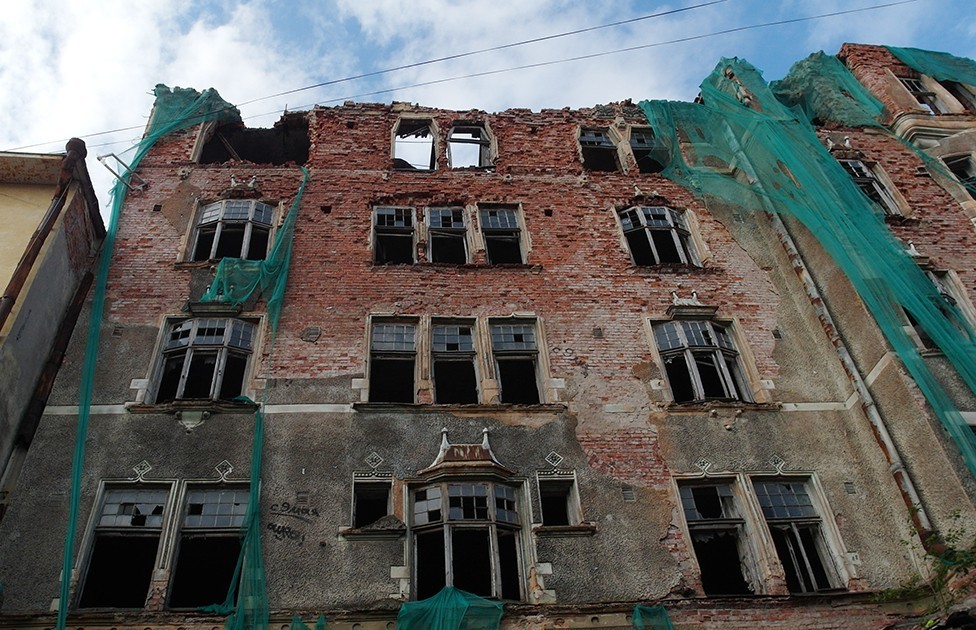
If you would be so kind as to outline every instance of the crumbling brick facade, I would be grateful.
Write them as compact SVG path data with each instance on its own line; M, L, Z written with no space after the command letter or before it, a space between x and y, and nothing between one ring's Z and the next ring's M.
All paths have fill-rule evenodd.
M640 133L653 134L637 106L625 102L579 110L444 111L403 104L348 104L285 116L274 160L212 157L256 151L229 130L208 122L161 139L138 168L146 186L127 195L108 281L91 443L82 489L82 524L72 576L71 624L82 627L130 624L201 629L221 623L180 598L181 566L198 566L188 549L208 549L194 532L219 492L241 492L248 481L254 408L228 399L239 393L261 403L266 419L260 519L272 623L327 614L334 627L390 628L400 604L452 584L505 602L504 628L622 628L635 604L663 604L676 627L878 628L912 613L911 605L875 604L873 594L905 583L915 572L913 531L897 475L910 473L936 529L951 526L954 509L973 516L973 483L851 287L809 232L793 221L700 198L656 172ZM881 168L904 207L887 224L969 297L976 289L968 212L897 139L865 129L823 129L845 158ZM216 264L201 248L249 246L279 229L304 177L298 161L278 158L307 151L309 179L300 203L281 321L273 333L262 300L245 303L240 312L201 304ZM81 351L75 344L39 430L42 440L20 483L51 497L64 493ZM56 594L63 524L42 535L31 567L0 566L6 594L0 626L43 620ZM118 604L99 571L119 565L134 526L149 568L145 603ZM0 553L10 554L24 528L42 518L65 522L49 500L24 498L0 525ZM908 470L896 469L871 416L879 407ZM458 166L462 137L480 152L475 166ZM150 506L137 526L111 510ZM432 147L419 161L403 152L410 143ZM206 532L216 541L229 534L216 520ZM796 510L777 511L787 494ZM973 397L957 388L961 409ZM215 566L231 555L221 546Z

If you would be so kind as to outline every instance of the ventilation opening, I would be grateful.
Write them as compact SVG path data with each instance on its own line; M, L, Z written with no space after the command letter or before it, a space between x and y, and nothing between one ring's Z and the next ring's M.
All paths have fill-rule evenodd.
M507 358L498 360L498 376L500 384L500 398L502 403L511 404L538 404L540 400L536 375L535 363L534 359L524 358Z
M416 593L417 599L425 599L438 593L446 585L444 531L439 529L430 532L418 533L416 537L416 574L417 580Z
M144 608L155 563L159 540L159 536L142 536L99 534L95 539L83 591L79 601L79 608L107 607L120 608Z
M414 359L395 359L373 358L371 362L369 396L370 402L381 402L414 403Z
M435 360L434 365L434 392L435 402L439 404L476 404L478 400L477 381L473 362L469 360L461 361Z
M389 514L389 501L390 485L383 483L356 483L354 487L354 514L353 527L362 527L373 523Z
M486 248L487 257L489 264L503 264L510 263L519 264L523 262L518 231L499 233L493 231L491 234L485 233L484 237Z
M565 526L571 524L569 507L572 487L572 481L546 481L540 483L540 497L542 512L543 524L547 526Z
M433 171L436 166L436 158L434 136L432 129L432 121L424 119L402 119L399 123L395 136L394 149L394 168L400 170L410 170Z
M240 540L236 532L231 535L201 535L185 536L180 542L179 554L177 559L169 605L173 608L189 608L221 603L225 600L234 575L241 548Z
M272 128L261 128L249 129L240 124L223 125L217 128L212 138L205 144L200 159L200 164L215 164L234 160L265 164L282 165L290 163L303 164L307 163L310 145L307 120L305 113L285 114Z
M696 529L690 533L701 572L702 585L706 595L744 595L754 593L743 576L740 558L738 534L736 529L712 529L700 530ZM703 513L704 518L720 518L722 509L717 506L718 516L707 516ZM696 508L702 513L703 505L696 496Z

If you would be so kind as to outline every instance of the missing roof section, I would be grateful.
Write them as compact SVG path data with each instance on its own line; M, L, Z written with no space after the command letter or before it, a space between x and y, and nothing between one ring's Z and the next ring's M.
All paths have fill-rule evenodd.
M280 166L290 163L305 164L308 160L310 146L307 117L305 112L285 113L273 128L245 128L242 123L231 123L218 126L204 146L200 159L200 164L213 164L222 163L232 160Z
M408 170L431 171L436 170L436 145L432 120L424 119L404 118L399 121L395 134L393 167L397 170Z

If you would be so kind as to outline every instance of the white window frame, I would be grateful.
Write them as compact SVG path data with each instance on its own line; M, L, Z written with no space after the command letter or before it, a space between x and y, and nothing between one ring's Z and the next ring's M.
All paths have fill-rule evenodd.
M723 323L705 319L698 320L672 319L651 322L653 338L664 378L668 385L671 400L678 404L691 404L714 400L754 402L755 395L742 361L742 353L737 346L731 323ZM668 374L668 364L679 357L685 362L693 397L686 400L677 400L672 381ZM699 368L695 360L696 356L711 356L724 396L706 396ZM712 339L712 343L695 343L695 335L685 327L696 327L701 333L701 341ZM668 341L668 347L662 348L662 341ZM670 345L672 338L679 345ZM669 328L674 332L670 335L665 331Z
M541 404L545 402L545 391L541 376L542 365L540 355L541 336L537 318L516 317L514 318L489 318L487 329L498 390L500 404ZM535 403L513 403L506 399L501 377L502 369L500 362L517 360L529 361L533 364L535 383L538 399ZM503 327L512 327L513 339L509 339ZM505 344L523 347L500 347ZM531 332L531 338L524 337L526 332Z
M222 400L220 395L222 388L229 357L244 358L244 364L239 396L247 393L255 350L259 342L259 328L257 320L231 317L197 317L193 318L168 318L164 320L152 385L152 399L158 404L184 400ZM185 398L185 388L196 354L216 355L208 397ZM183 361L172 398L165 401L159 400L166 375L166 367L170 359L182 355ZM223 326L223 333L218 341L215 337L200 334L202 330L212 329Z
M419 484L409 488L409 506L408 515L410 528L412 579L412 599L419 599L418 569L421 562L418 536L431 532L442 530L445 585L455 585L452 541L454 532L468 530L487 531L489 546L491 578L491 592L478 594L484 597L503 599L503 581L499 542L499 531L504 531L514 535L516 558L518 597L516 601L524 601L526 597L526 555L523 545L523 529L526 513L523 497L524 484L471 477L453 476L436 482ZM459 518L451 507L451 487L486 486L486 518ZM505 499L512 501L516 521L507 521L499 517L497 488L504 488L512 494ZM437 488L440 496L436 500L438 507L423 512L424 519L419 518L417 494L426 491ZM434 509L441 511L439 519L427 520ZM428 504L433 500L424 499Z
M227 255L227 257L254 260L264 260L271 246L274 229L274 222L277 206L253 199L225 199L203 205L197 210L192 242L188 260L193 261L219 260L217 253L223 232L231 227L244 227L241 248L237 255ZM249 257L251 240L257 232L264 232L267 242L264 251L260 257ZM197 251L204 233L209 233L213 229L213 237L207 257L198 257ZM240 213L244 205L248 206L245 214Z
M631 261L636 266L647 267L670 264L682 264L692 266L701 266L701 260L698 254L689 214L685 211L668 206L632 206L616 210L617 217ZM670 235L678 260L674 261L662 261L662 255L654 238L654 233ZM638 263L631 238L644 238L654 263Z

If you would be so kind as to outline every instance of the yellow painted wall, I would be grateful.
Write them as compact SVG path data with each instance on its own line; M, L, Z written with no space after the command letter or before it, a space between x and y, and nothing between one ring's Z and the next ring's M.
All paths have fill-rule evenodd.
M31 237L51 203L56 187L52 185L18 184L0 183L0 292L6 286Z

